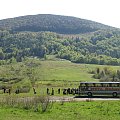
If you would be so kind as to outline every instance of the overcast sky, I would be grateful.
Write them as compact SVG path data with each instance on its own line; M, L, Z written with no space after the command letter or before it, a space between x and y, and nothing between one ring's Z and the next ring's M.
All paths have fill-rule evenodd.
M62 15L73 16L86 19L91 20L105 24L120 28L120 0L0 0L0 19L10 18L15 17L27 15L44 14L53 14Z

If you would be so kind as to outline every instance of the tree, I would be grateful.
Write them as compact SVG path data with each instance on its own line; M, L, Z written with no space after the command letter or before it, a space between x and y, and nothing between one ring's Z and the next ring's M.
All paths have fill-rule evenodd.
M117 76L120 80L120 70L117 70Z
M1 48L0 51L0 60L4 60L5 56L5 55L2 50Z
M100 72L100 68L97 68L96 71L98 75Z

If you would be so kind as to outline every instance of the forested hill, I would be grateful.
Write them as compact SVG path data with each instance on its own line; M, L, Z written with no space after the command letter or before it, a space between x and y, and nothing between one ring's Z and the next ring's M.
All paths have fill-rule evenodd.
M26 16L8 19L2 20L0 22L0 64L6 64L14 62L19 62L23 61L26 57L34 57L48 59L47 55L48 56L51 55L56 57L58 58L65 59L69 60L73 62L80 63L96 64L105 65L103 64L112 65L120 65L120 30L98 23L91 21L73 17L54 15L35 15L31 16Z
M71 35L63 35L51 32L25 32L11 33L8 31L4 30L0 30L0 64L2 64L14 62L20 62L25 59L23 58L30 57L35 57L47 59L47 55L53 55L59 58L70 60L70 61L78 63L79 63L100 64L102 65L104 64L111 65L120 65L120 31L112 30L103 30L87 34Z
M103 29L113 29L112 27L95 22L88 20L78 18L74 17L64 16L56 15L44 14L40 14L38 15L32 15L19 17L6 19L2 20L0 20L0 29L5 29L13 31L18 31L16 32L23 31L30 31L35 32L44 31L48 31L60 33L65 34L76 34L83 33L92 32Z

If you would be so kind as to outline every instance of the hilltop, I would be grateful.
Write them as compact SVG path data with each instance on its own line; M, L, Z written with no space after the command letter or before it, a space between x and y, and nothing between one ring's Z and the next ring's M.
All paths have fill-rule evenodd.
M36 32L45 31L49 31L64 34L74 34L85 33L92 32L103 29L112 29L114 28L103 24L88 20L74 17L66 16L57 15L45 14L40 14L38 15L32 15L24 16L13 18L6 19L2 20L0 20L0 28L3 29L7 29L15 32L16 30L17 32L24 31L29 31Z

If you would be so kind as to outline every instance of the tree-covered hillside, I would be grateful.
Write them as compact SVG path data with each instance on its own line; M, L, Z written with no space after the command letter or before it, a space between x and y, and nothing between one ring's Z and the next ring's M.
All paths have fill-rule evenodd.
M30 31L34 32L45 31L49 31L58 33L67 34L75 34L91 32L98 30L105 29L113 29L113 28L106 25L105 25L95 22L88 20L72 17L67 16L53 15L45 14L41 14L39 15L33 15L18 17L9 19L1 20L0 21L0 28L3 29L8 29L15 32L16 31Z
M115 28L98 23L91 21L73 17L56 15L41 14L41 15L24 16L22 17L13 18L2 20L0 22L0 63L2 64L14 62L19 62L23 60L24 58L29 57L35 57L47 59L47 55L53 55L56 57L69 60L73 62L80 63L99 64L116 65L120 65L120 30Z
M31 57L29 56L47 59L47 55L55 55L56 57L69 60L73 62L80 63L99 64L116 65L120 65L120 31L116 30L100 30L92 33L73 35L63 35L51 32L27 32L9 33L11 32L5 30L1 30L0 33L0 56L1 64L4 64L6 61L10 63L13 62L18 62L22 61L25 57Z

